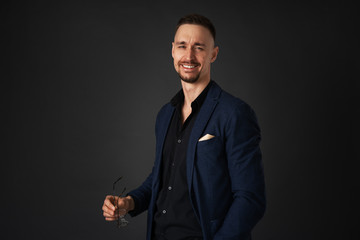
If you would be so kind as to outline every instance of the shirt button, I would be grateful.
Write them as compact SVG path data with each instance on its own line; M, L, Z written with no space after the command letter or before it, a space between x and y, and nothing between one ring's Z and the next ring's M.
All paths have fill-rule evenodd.
M165 213L168 211L164 210L162 212L163 214L167 214Z
M170 185L168 188L169 191L173 189L172 188Z
M181 138L180 140L179 138L177 142L180 144L182 142Z

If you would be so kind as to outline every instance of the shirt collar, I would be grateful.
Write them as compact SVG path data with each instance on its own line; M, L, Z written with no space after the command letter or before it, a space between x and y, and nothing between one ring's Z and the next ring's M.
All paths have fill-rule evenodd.
M200 108L205 100L206 97L210 87L211 86L213 81L211 80L204 90L200 93L200 94L191 104L191 106L193 110L197 109L201 109ZM184 96L183 89L181 89L171 100L171 105L175 107L181 107L184 101Z

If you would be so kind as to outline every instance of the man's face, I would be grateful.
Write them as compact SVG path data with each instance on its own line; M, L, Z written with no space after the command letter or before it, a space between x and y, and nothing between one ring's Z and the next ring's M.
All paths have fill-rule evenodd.
M182 80L189 83L194 83L198 81L205 81L210 79L210 64L215 61L218 51L218 47L214 47L214 40L209 30L203 26L191 24L184 24L179 27L175 35L174 41L172 45L172 56L174 60L174 67Z

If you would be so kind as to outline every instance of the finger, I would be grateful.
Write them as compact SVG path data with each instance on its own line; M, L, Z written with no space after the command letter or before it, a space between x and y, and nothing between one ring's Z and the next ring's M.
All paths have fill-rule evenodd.
M115 211L111 209L110 209L105 205L103 205L102 209L104 214L109 214L107 215L114 216L115 215Z
M119 216L119 214L113 214L104 212L103 215L105 218L112 218L117 219Z
M119 218L106 217L105 220L108 221L115 221Z
M115 207L113 203L116 198L113 196L109 195L105 198L104 203L104 207L105 205L108 209L112 209L114 211L116 207Z
M106 203L108 205L114 205L114 201L116 197L116 196L109 195L107 196L106 197L104 201L104 203Z

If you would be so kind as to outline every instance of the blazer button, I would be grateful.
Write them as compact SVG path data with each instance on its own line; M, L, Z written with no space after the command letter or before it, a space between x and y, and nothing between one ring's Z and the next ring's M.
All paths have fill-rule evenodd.
M180 140L179 138L177 142L180 144L182 142L181 138Z

